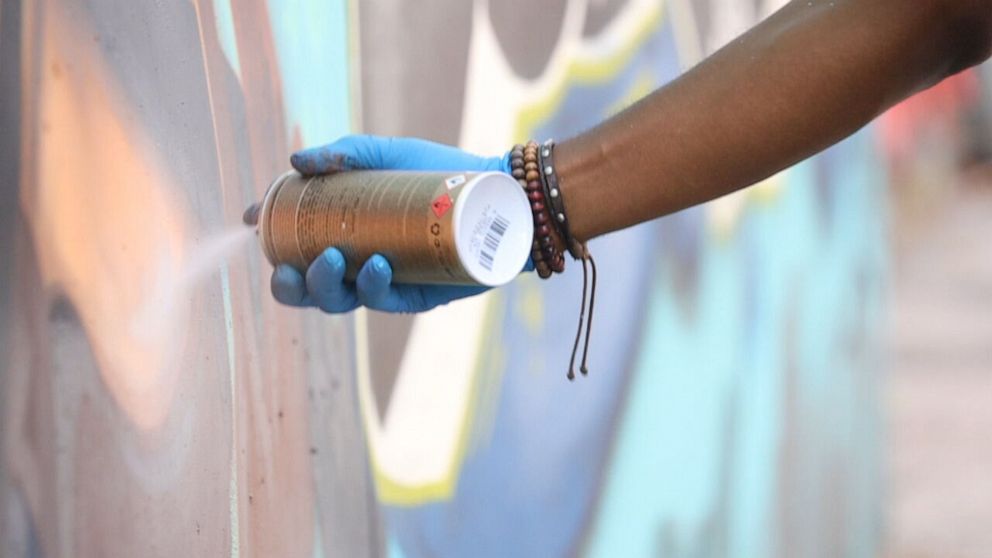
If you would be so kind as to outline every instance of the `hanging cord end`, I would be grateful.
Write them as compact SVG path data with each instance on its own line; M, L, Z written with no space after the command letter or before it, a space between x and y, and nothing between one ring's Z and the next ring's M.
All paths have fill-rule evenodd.
M583 258L583 281L582 300L577 330L570 359L568 376L569 380L573 380L575 376L574 370L575 368L575 361L579 344L581 340L583 331L583 326L585 321L586 303L586 296L588 288L588 276L586 262ZM581 368L582 373L586 374L584 362L586 356L583 356L583 364Z
M583 268L585 273L585 263L587 259L592 270L592 276L591 289L589 297L589 312L585 330L585 341L583 351L583 355L580 369L583 376L588 374L587 360L590 340L597 284L597 270L594 260L588 250L584 248Z

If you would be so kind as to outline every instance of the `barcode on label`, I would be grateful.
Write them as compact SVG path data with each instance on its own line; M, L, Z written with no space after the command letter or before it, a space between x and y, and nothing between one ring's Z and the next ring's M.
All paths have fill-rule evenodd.
M504 218L497 214L491 224L484 240L479 261L480 265L490 272L492 270L495 254L499 247L501 241L509 226L509 222Z

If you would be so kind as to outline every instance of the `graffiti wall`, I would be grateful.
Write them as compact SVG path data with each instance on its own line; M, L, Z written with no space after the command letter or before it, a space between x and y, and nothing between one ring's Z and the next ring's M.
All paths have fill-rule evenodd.
M238 226L241 213L283 169L292 150L354 132L421 136L491 155L524 138L568 137L611 115L672 78L778 7L776 0L553 0L536 4L521 0L116 2L112 0L4 0L0 14L0 81L3 109L0 241L7 265L0 269L0 421L0 553L4 556L874 556L879 542L878 326L885 273L885 179L872 128L745 192L592 242L602 273L588 378L565 380L581 289L577 271L549 283L528 275L501 289L414 317L362 312L337 317L278 306L268 294L268 265Z

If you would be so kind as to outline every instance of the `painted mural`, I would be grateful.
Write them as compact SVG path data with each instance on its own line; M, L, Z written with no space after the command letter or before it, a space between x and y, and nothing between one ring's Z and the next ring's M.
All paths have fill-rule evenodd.
M434 355L467 345L473 358L458 356L471 380L446 377L436 385L464 385L469 413L463 423L444 421L470 433L448 432L446 447L412 432L413 449L391 452L422 465L425 456L450 455L430 484L401 481L410 464L374 457L375 478L386 513L390 551L396 556L533 555L641 556L874 555L880 522L875 389L879 354L874 340L884 269L884 183L870 131L747 192L594 242L593 248L612 272L600 292L604 300L595 326L609 337L595 340L590 379L573 385L563 381L572 315L560 311L580 296L577 275L551 286L525 278L466 309L453 306L412 320L402 359L369 365L372 377L402 361L392 398L404 392L403 378L417 377L420 390L439 374ZM368 13L362 25L363 123L374 133L424 135L481 152L497 152L509 143L531 137L565 137L585 129L672 78L772 10L774 5L632 2L556 2L531 18L512 17L526 8L508 1L464 10L451 4L448 19L422 19L402 10ZM449 43L468 27L466 60L420 61L387 78L379 68L425 36ZM381 435L384 456L397 441L387 423L403 428L438 402L422 394L423 409L395 406L369 429L373 456ZM451 74L463 68L466 77L460 119L430 107L453 90ZM425 101L406 94L419 82L436 85ZM376 338L376 321L396 323L403 318L368 317L368 338ZM474 346L462 336L455 344L438 330L481 339Z
M671 556L875 556L880 540L879 324L885 273L886 165L873 127L743 193L593 241L602 278L588 378L565 380L582 281L576 271L548 284L527 276L502 289L412 317L363 312L337 317L282 307L268 295L268 264L238 225L241 213L287 165L289 152L352 132L421 136L491 155L524 138L567 137L599 122L671 79L775 9L782 2L749 0L551 0L536 6L523 0L326 1L198 0L155 2L4 0L0 14L0 86L4 90L0 242L6 261L0 293L0 556Z

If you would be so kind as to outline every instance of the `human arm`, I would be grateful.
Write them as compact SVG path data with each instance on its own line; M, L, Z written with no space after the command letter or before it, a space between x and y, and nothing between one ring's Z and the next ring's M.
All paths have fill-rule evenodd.
M581 241L693 206L748 186L821 150L852 133L898 101L988 57L992 44L992 0L802 0L793 2L674 81L613 118L579 136L559 143L555 151L557 169L568 210L571 233ZM342 282L343 260L336 250L329 250L329 260L319 259L305 278L293 269L277 269L272 281L276 298L286 303L315 304L328 311L347 311L360 304L389 311L420 311L472 293L458 288L390 285L384 259L373 269L367 263L355 286ZM301 153L292 162L304 173L320 173L359 168L426 169L481 164L506 171L506 157L480 158L424 141L424 147L401 140L360 136L364 142L362 149L341 151L340 142Z
M899 101L989 57L992 46L992 0L799 0L791 3L677 79L606 122L577 137L557 144L557 169L569 214L572 235L583 241L713 199L755 183L843 139Z

